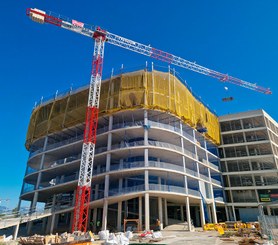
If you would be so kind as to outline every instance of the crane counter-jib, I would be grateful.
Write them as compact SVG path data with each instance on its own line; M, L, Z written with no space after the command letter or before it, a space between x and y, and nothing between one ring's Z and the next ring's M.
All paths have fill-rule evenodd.
M154 48L149 45L145 45L109 32L101 28L68 18L52 12L47 13L44 11L37 9L32 9L28 8L27 11L27 15L34 21L40 23L50 23L86 36L93 38L96 32L104 36L107 43L147 56L159 60L202 74L208 76L215 78L222 82L226 82L265 94L272 94L271 90L260 86L255 83L251 83L213 70L197 64L177 56L158 49Z

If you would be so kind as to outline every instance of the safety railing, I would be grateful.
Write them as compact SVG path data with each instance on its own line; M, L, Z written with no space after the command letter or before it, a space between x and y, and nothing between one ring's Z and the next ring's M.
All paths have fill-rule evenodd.
M110 171L118 171L126 169L141 168L145 168L145 162L143 161L138 161L134 162L125 162L121 164L114 164L110 166ZM184 167L170 163L153 161L149 161L148 163L148 167L158 168L160 169L173 170L178 171L184 173ZM185 173L195 177L201 177L200 178L210 182L210 178L209 177L202 174L199 176L197 172L188 168L185 168ZM106 172L106 168L107 167L103 166L102 167L94 169L93 174L96 175ZM221 182L214 179L211 180L216 184L221 185Z
M75 137L70 138L63 141L61 141L47 145L45 149L45 151L50 150L56 148L60 146L66 145L79 141L83 139L83 134L79 135ZM44 151L43 148L41 148L33 152L30 152L29 157L30 158Z
M151 184L149 184L149 190L161 191L166 192L177 193L186 194L185 188L183 187L168 185Z
M221 181L217 180L213 178L211 178L212 183L216 184L221 186Z
M200 197L200 192L199 191L188 188L188 194L194 196Z
M152 191L158 191L174 193L186 194L186 191L184 187L175 186L169 185L149 184L149 190ZM139 185L130 187L111 189L109 191L109 196L115 196L127 194L134 192L146 191L145 190L145 185L143 184L141 185ZM200 197L200 192L192 189L188 189L188 194L193 196Z
M148 167L158 168L160 169L173 170L178 171L184 173L184 167L170 163L153 161L148 161ZM135 162L125 162L122 164L115 164L110 166L110 171L117 171L125 169L140 168L144 168L145 166L145 162L143 161L137 161ZM187 168L185 168L185 172L190 175L197 177L198 177L198 173L197 172ZM97 169L94 169L94 174L100 174L106 171L106 169L104 166L97 171ZM203 175L201 178L203 178L209 181L209 179L208 177Z
M210 182L210 178L208 176L201 174L200 175L201 180L202 179Z
M30 168L32 167L28 166L26 171L26 175L27 175L40 171L38 169Z
M33 185L25 183L22 191L22 194L24 194L28 192L34 191L35 189L35 185Z
M20 211L12 211L9 213L2 214L0 221L0 229L7 228L19 224L28 222L32 220L40 219L44 217L50 216L52 214L52 210L50 209L26 209L28 210Z
M215 197L215 199L214 197L215 201L219 201L224 202L224 198L222 197Z
M77 155L73 155L68 157L53 161L49 163L44 163L44 164L43 168L46 169L56 167L58 165L63 165L63 164L72 162L78 160L80 160L81 156L81 154L75 154Z
M156 141L152 141L148 140L149 145L152 145L160 147L164 147L172 149L181 152L183 152L191 157L195 159L196 157L195 153L189 151L185 149L182 149L182 147L173 144L162 142ZM144 146L144 141L137 141L133 142L123 142L111 146L111 150L125 148L127 147ZM143 121L137 121L133 122L128 122L115 124L113 125L113 129L121 128L124 127L139 126L143 125ZM179 128L169 125L156 122L152 121L148 121L149 125L152 126L156 126L162 128L168 129L175 132L179 132L180 130ZM100 147L95 150L95 154L101 153L107 151L107 147L105 145L104 147ZM195 142L194 138L187 133L183 131L183 135L192 141ZM103 131L107 130L106 126L104 129L103 127Z
M41 186L38 188L42 189L47 187L54 186L67 183L68 182L70 182L78 179L78 174L76 173L73 174L68 176L59 176L53 179L52 179L48 182L41 183Z
M75 137L70 138L63 141L62 141L48 145L47 144L46 151L52 149L56 148L63 145L67 145L78 141L82 140L84 136L83 135L82 133L81 135L79 135Z
M219 170L219 166L216 165L208 161L209 166L217 170Z
M134 192L144 191L145 189L145 185L136 185L138 186L127 187L120 189L118 188L109 190L109 196L115 196L122 195Z

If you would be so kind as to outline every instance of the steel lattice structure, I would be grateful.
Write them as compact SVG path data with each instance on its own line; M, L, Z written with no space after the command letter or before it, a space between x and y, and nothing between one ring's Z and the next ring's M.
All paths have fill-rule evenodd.
M272 94L270 89L259 86L256 84L247 82L237 78L218 72L182 58L147 45L142 44L109 32L98 27L74 20L51 12L47 12L37 9L28 8L26 13L33 21L41 23L49 23L86 36L95 39L91 78L86 116L84 135L78 185L76 192L73 223L72 227L72 231L78 230L85 231L87 228L92 176L97 127L99 106L99 99L101 86L102 72L104 53L104 46L105 42L109 43L134 52L184 68L201 74L215 78L223 82L227 82L259 92L266 94Z

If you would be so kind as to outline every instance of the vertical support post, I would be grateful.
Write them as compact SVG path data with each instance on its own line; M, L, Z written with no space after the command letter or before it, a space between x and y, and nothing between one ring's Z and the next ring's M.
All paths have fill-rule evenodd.
M226 220L229 221L230 221L229 212L228 213L228 208L229 207L225 206Z
M190 208L189 197L186 197L186 213L188 226L188 230L191 231L192 229L191 223L191 219Z
M149 193L145 193L145 230L150 230L150 218L149 220L150 216L149 201Z
M216 206L214 201L212 204L212 215L213 223L218 223L217 219Z
M184 208L183 207L185 206L181 205L180 207L181 217L181 221L184 222Z
M200 200L200 215L201 225L202 227L206 224L205 219L204 208L203 204L203 200L201 198Z
M167 204L167 200L165 197L164 202L164 208L165 216L164 214L165 220L165 226L168 226L168 215Z
M105 197L104 201L103 210L102 225L102 230L106 230L107 228L107 223L108 207L108 201Z
M52 213L50 224L50 234L53 234L54 227L55 225L56 217L55 212L53 215Z
M16 241L17 239L19 229L20 223L21 222L18 222L15 227L14 230L13 240Z
M118 206L117 221L117 231L120 232L122 231L121 227L122 219L122 201L120 201L118 202Z
M232 211L234 220L235 222L237 220L235 210L234 204L232 207Z
M99 209L95 208L94 207L93 214L93 222L94 220L93 227L93 231L96 232L96 228L97 222L98 221L97 218L97 210Z
M160 197L158 197L158 211L160 223L160 230L164 229L163 228L163 213L162 202L162 198Z
M137 197L139 198L139 225L140 227L139 228L141 232L142 228L142 196Z

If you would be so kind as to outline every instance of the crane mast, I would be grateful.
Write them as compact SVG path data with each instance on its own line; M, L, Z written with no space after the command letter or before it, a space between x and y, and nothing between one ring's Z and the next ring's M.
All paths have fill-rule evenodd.
M101 85L103 60L104 54L105 34L95 32L94 38L95 40L93 58L91 76L89 88L88 102L87 107L84 134L82 150L80 167L78 185L76 191L74 212L72 228L72 231L80 230L81 231L86 231L87 227L88 216L90 199L91 189L91 182L93 169L94 153L95 149L97 128L99 107L99 101Z
M265 94L272 94L271 90L243 80L218 72L182 58L147 45L142 44L109 32L98 27L74 20L51 12L47 12L34 8L28 8L25 13L34 21L42 24L49 23L91 38L95 39L91 74L87 107L83 142L80 167L78 185L76 190L74 212L72 231L78 230L82 231L86 231L87 227L91 188L91 181L92 177L97 128L99 107L99 101L101 85L104 50L105 42L159 60L208 76L215 78L223 82L227 82Z

